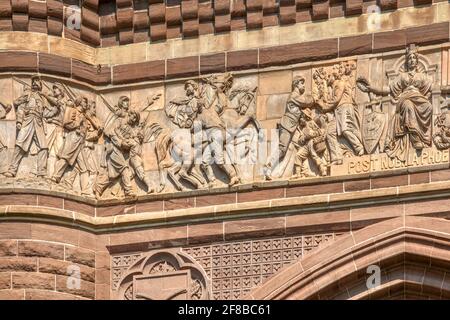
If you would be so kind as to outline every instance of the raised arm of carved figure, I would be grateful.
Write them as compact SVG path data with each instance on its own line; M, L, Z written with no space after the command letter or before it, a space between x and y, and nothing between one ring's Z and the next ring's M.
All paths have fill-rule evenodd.
M356 83L358 87L362 92L365 92L370 93L371 92L377 95L384 96L391 94L389 88L385 87L377 88L379 87L373 87L365 77L360 76L356 81Z

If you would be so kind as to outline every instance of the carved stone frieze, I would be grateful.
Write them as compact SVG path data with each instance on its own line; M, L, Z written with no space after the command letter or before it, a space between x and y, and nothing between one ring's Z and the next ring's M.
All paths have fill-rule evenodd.
M0 96L0 172L4 177L0 187L28 187L62 191L100 199L130 197L154 193L229 186L268 179L306 179L310 177L358 173L448 162L448 111L440 105L447 89L439 83L440 56L436 53L422 53L412 44L402 55L354 60L341 60L302 69L239 75L229 73L215 74L185 81L136 89L110 89L104 92L96 92L78 85L60 82L34 75L31 79L23 75L0 80L5 91L10 90L12 94Z

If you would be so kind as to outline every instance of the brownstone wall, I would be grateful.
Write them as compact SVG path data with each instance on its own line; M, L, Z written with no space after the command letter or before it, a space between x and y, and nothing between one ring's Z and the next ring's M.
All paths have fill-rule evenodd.
M100 245L100 239L89 232L46 224L18 222L1 222L0 227L0 299L105 299L109 298L109 271L110 267L109 256L104 245ZM74 275L72 270L76 267L80 272L80 287L70 287L66 283L72 283L70 277Z

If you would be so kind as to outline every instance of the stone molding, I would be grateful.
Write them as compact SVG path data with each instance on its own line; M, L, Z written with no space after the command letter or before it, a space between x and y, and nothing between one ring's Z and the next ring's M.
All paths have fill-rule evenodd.
M50 54L46 43L42 43L35 52L29 51L29 46L24 48L23 43L29 41L36 42L32 38L28 39L32 34L20 36L20 44L14 45L14 40L5 33L1 38L6 36L9 43L0 54L0 73L33 73L38 72L44 75L49 75L70 79L104 91L110 85L116 85L151 83L158 83L178 79L193 78L216 72L255 70L263 70L277 67L294 66L299 64L342 57L366 54L378 54L402 48L411 43L426 46L441 44L445 45L449 40L449 21L418 27L406 28L393 31L382 32L336 38L328 38L321 40L302 42L277 46L265 46L257 49L233 50L224 49L225 53L213 54L186 55L174 58L147 59L145 54L133 63L114 62L100 57L113 55L110 53L103 53L78 45L72 46L68 40L55 46L50 46ZM120 52L116 53L121 56L126 55L126 51ZM140 49L129 47L131 51ZM154 50L160 51L161 47Z
M417 215L430 214L430 208L414 207L414 200L418 203L430 201L436 206L432 211L436 214L446 215L447 210L442 210L446 205L450 187L449 181L412 185L403 185L372 190L321 194L254 201L250 201L239 204L225 204L205 207L125 214L104 217L100 216L93 216L77 211L78 209L67 210L34 205L32 202L27 205L6 205L0 207L0 221L7 221L42 221L77 226L92 232L101 233L105 232L135 229L146 227L169 227L173 225L206 222L212 219L225 223L229 220L244 217L252 218L248 222L255 221L254 232L260 232L262 226L257 224L257 220L272 219L278 220L283 235L290 228L298 227L286 225L285 219L293 214L299 215L329 212L343 210L347 212L366 206L375 206L375 211L370 211L359 218L354 217L353 222L350 216L335 222L343 223L354 223L355 228L373 220L384 219L399 215ZM278 230L277 224L263 227L270 230ZM253 232L247 225L243 236L247 236ZM305 226L318 223L304 221ZM231 230L229 235L224 237L234 237ZM390 205L397 206L392 212ZM223 235L223 226L219 231ZM325 224L333 224L331 220ZM18 201L24 201L18 196ZM196 241L194 236L190 241ZM27 195L28 201L31 195Z
M3 2L0 7L1 19L0 29L7 31L21 31L41 33L69 39L96 47L105 47L152 41L164 41L177 38L197 38L207 34L222 33L226 34L239 30L266 30L276 26L286 26L294 24L323 21L332 21L339 18L362 17L370 10L370 4L360 1L347 2L343 1L317 3L313 1L303 1L297 4L293 1L284 1L279 4L275 1L239 1L231 3L230 1L209 1L200 3L196 0L184 0L170 5L158 0L144 7L134 7L133 1L124 1L117 4L113 1L83 1L78 13L60 1L51 0L44 2L35 1L25 2ZM381 12L387 11L396 12L413 7L417 3L410 1L382 1L377 8ZM439 1L423 0L419 4L427 6L439 5ZM79 25L75 28L67 25L68 17L73 17Z

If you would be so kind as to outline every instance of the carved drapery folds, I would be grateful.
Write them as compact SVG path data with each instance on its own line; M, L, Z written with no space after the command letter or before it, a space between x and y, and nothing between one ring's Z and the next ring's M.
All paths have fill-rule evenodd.
M13 94L0 97L0 142L2 185L29 186L76 193L99 198L116 198L155 193L217 187L267 179L305 179L309 177L358 173L446 162L450 145L449 112L439 83L438 70L440 58L436 53L424 55L413 44L400 56L339 61L292 71L287 90L281 95L264 96L260 91L262 75L215 74L179 83L103 93L70 84L32 76L30 80L25 76L1 79L3 87L9 85ZM282 110L276 118L261 117L270 99L271 110Z
M142 256L128 268L119 282L115 293L117 299L134 300L207 300L211 298L210 288L210 284L208 279L200 265L188 255L175 249L153 251Z

